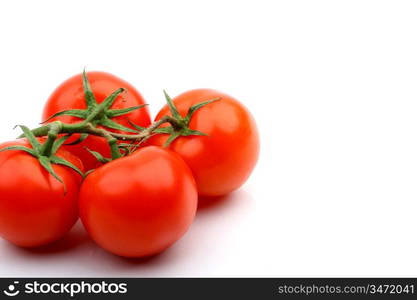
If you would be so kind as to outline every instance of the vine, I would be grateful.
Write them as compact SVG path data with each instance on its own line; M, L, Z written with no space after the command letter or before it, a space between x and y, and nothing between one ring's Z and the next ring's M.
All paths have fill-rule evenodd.
M64 145L74 145L83 141L90 135L98 136L106 139L110 147L111 153L111 158L103 157L100 153L86 149L102 163L107 163L111 161L133 153L141 144L155 134L168 134L169 136L164 146L169 146L177 137L196 135L204 136L207 134L189 128L190 121L197 110L221 98L218 98L203 102L190 107L186 115L182 117L169 95L164 91L165 98L170 111L171 115L166 115L146 128L139 126L129 121L130 125L135 129L124 126L111 119L115 117L126 115L147 105L134 106L122 109L111 109L112 105L125 90L124 88L117 89L100 103L97 102L86 73L84 69L82 76L84 94L86 109L74 109L61 111L51 116L39 127L31 130L25 126L18 125L24 133L19 138L27 138L32 148L21 146L13 146L2 148L0 152L13 150L24 151L37 158L42 166L55 178L63 184L62 180L54 171L52 164L64 165L85 176L78 168L66 160L55 155L59 148ZM72 123L66 123L59 121L49 122L58 116L71 116L79 118L80 122ZM79 134L79 138L71 143L65 144L66 140L74 134ZM39 137L47 137L42 145ZM168 122L169 126L160 127ZM110 130L118 130L116 132Z

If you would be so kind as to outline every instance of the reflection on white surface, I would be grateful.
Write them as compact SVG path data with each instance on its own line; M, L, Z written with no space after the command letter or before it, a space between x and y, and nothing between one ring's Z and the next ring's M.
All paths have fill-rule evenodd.
M23 249L12 245L0 239L0 276L40 276L39 269L42 268L42 276L117 276L206 276L231 273L237 275L239 268L245 267L241 264L240 255L232 252L240 234L244 233L246 224L254 203L249 193L244 190L240 190L222 199L217 199L210 205L206 205L198 211L196 219L189 232L171 248L159 255L143 259L126 259L117 257L102 250L89 239L80 222L70 232L64 239L54 244L38 249ZM248 239L246 247L251 247ZM223 259L229 262L226 265Z

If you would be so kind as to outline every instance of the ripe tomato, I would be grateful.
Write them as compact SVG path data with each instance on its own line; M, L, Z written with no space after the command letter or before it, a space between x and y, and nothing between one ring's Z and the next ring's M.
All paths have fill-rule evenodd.
M176 97L173 101L181 116L185 117L190 107L196 104L217 98L222 98L197 110L192 117L189 128L206 134L209 136L181 136L170 144L169 148L179 154L185 161L191 169L197 184L199 194L203 196L218 196L226 194L240 187L250 175L257 161L259 150L259 137L255 122L249 111L238 101L230 96L215 90L207 89L196 89L184 93ZM155 145L163 145L168 138L167 134L158 134L151 138L148 143ZM157 114L155 121L166 115L171 115L167 105Z
M104 165L88 175L82 185L80 195L80 217L91 238L99 245L110 252L123 257L140 257L152 255L161 252L180 238L186 231L194 219L197 203L197 193L195 183L190 170L181 158L176 154L160 147L150 146L139 149L134 154L113 161Z
M88 78L97 103L100 103L109 95L119 88L124 88L128 91L117 97L111 109L121 109L146 104L140 93L129 83L111 74L103 72L87 72ZM83 88L82 77L81 73L70 78L57 87L48 99L43 111L42 121L46 120L51 116L58 112L71 109L85 109L86 105ZM89 136L85 141L65 148L81 158L86 171L97 167L101 164L85 149L85 147L98 152L106 157L110 157L110 149L105 139L95 136ZM126 115L115 117L111 119L126 127L132 128L127 119L138 125L145 127L151 123L149 112L147 106L131 112ZM59 120L66 123L72 123L79 122L81 119L71 116L60 116L50 120L49 122ZM75 134L67 143L70 143L78 139L79 135Z
M78 205L77 205L79 189L82 180L81 176L71 169L60 165L52 165L55 172L64 182L67 190L64 195L64 186L44 169L36 158L23 151L11 150L0 153L0 236L17 246L28 247L41 246L57 240L65 235L71 228L78 218ZM60 148L56 155L67 160L81 170L84 170L81 162L77 157ZM16 145L32 148L25 138L15 141L3 143L0 148Z

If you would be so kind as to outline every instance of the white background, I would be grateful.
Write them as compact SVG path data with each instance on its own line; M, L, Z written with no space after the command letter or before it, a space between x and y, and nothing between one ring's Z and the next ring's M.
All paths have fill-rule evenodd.
M417 2L409 1L144 1L15 1L0 2L0 30L1 140L13 139L19 132L11 130L15 124L37 125L44 101L59 83L83 69L108 71L126 79L138 88L150 104L153 115L163 104L162 89L166 88L172 96L191 88L208 87L223 90L239 99L253 112L260 129L262 146L260 160L251 178L242 188L225 199L199 211L191 230L173 247L159 256L144 260L127 260L107 254L88 239L79 223L62 242L40 250L22 250L0 240L0 276L385 276L417 276L416 210L417 206L417 38Z

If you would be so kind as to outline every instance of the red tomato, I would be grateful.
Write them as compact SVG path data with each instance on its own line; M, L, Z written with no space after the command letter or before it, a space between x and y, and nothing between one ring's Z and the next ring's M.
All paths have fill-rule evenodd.
M186 116L188 110L192 105L220 97L221 100L206 105L195 112L189 125L190 129L201 131L209 136L182 136L176 139L169 147L183 158L192 171L197 184L199 194L203 196L219 196L229 193L238 188L245 182L250 175L257 161L259 150L259 137L255 122L249 111L238 101L230 96L215 90L207 89L196 89L184 93L172 99L182 117ZM168 138L167 134L157 134L149 140L149 144L158 145L163 145ZM158 114L155 120L159 120L165 115L171 115L166 105Z
M140 93L129 83L111 74L103 72L86 72L97 103L101 103L104 99L119 88L124 88L128 91L118 96L111 108L114 109L119 109L146 104ZM84 95L82 80L82 75L79 74L70 78L61 84L50 96L44 108L42 121L44 121L56 113L64 110L75 109L85 109L86 105ZM110 157L110 150L108 145L104 138L93 136L89 136L87 139L77 145L69 146L66 149L78 156L83 162L85 169L89 170L97 167L101 164L85 149L85 147L98 152L106 157ZM138 125L145 127L151 123L149 112L147 107L143 107L125 115L111 119L126 127L131 127L128 122L127 119ZM58 116L48 122L59 120L66 123L73 123L78 122L82 119L70 116ZM75 135L76 137L70 139L67 143L74 141L79 137Z
M57 240L64 236L71 228L78 218L78 200L79 188L82 179L80 175L68 167L57 165L52 165L55 172L65 183L67 191L64 195L64 186L44 169L36 158L23 151L12 150L0 152L0 236L17 246L28 247L41 246ZM81 170L84 170L81 161L76 157L67 151L60 149L56 155L69 161ZM0 148L16 145L20 145L32 148L25 138L15 141L3 143Z
M82 185L80 195L80 217L86 229L94 241L103 248L114 254L125 257L142 257L159 253L177 241L187 230L194 218L197 204L197 193L195 183L190 170L178 155L161 147L149 146L140 149L133 154L113 161L104 165L88 175Z

